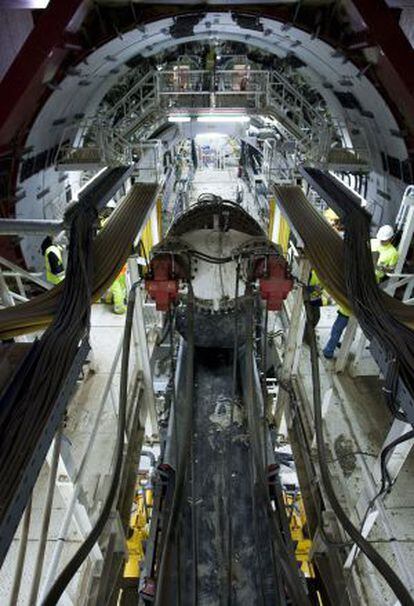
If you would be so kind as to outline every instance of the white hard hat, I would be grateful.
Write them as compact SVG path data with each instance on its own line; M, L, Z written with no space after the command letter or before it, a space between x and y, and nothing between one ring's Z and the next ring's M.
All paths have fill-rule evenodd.
M394 235L394 229L389 225L384 225L378 230L377 235L377 239L381 241L387 241L391 239Z

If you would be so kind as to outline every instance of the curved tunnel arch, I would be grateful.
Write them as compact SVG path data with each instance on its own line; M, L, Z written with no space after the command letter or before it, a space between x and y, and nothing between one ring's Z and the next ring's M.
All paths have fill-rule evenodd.
M351 92L366 112L372 112L373 116L370 120L375 124L379 143L401 159L405 159L407 152L403 140L391 135L390 130L398 131L398 124L384 100L365 75L361 75L357 67L345 59L326 43L295 27L285 31L285 23L267 18L260 19L264 30L261 36L237 24L228 13L208 12L195 28L193 35L174 40L168 32L174 21L170 18L155 20L145 26L144 31L134 29L106 43L88 55L87 62L79 63L80 75L68 75L60 84L60 90L54 91L36 119L29 135L28 144L38 147L40 131L44 133L44 147L52 140L56 142L63 129L43 129L52 122L64 118L68 120L81 113L92 115L105 94L128 69L124 64L139 53L146 58L179 44L216 39L241 42L282 58L292 52L306 65L298 70L326 100L331 110L338 118L346 118L350 114L338 101L333 92ZM367 119L362 116L353 116L362 125L367 125Z
M402 137L398 136L398 124L387 104L367 77L352 63L325 42L296 27L287 27L283 22L265 17L259 18L264 30L259 33L241 26L233 19L230 12L209 11L200 19L191 36L176 38L171 37L170 30L174 20L170 17L153 20L140 29L133 29L113 38L93 51L68 75L61 81L58 89L52 92L33 124L27 140L27 145L33 148L33 154L52 148L60 142L66 128L79 116L93 117L107 92L130 70L125 63L140 54L144 57L150 57L180 44L217 39L221 41L237 41L282 58L294 53L304 65L297 70L304 78L325 100L332 115L340 121L348 121L365 131L372 162L371 183L374 198L378 189L388 193L390 200L387 211L390 218L396 213L404 186L402 182L385 173L382 166L381 151L402 161L407 159L407 149ZM22 182L21 186L30 193L20 205L18 216L33 216L33 209L29 207L29 198L33 198L33 193L48 186L49 179L52 187L57 188L56 180L44 173ZM357 109L346 109L337 94L351 93L356 101ZM384 204L384 200L373 199L375 203ZM59 215L62 209L56 209L55 217Z

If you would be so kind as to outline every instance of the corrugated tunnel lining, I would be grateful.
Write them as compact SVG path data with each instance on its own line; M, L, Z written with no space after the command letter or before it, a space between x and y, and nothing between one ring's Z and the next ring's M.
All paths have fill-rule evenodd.
M300 186L275 186L274 191L280 206L292 225L304 242L305 252L327 291L340 305L352 312L352 302L348 298L345 279L344 243L342 239L306 198ZM383 291L381 291L386 309L397 320L414 330L414 308L392 297Z
M126 261L131 251L132 243L154 203L158 185L154 184L139 183L134 185L128 193L117 206L105 226L94 240L94 254L93 299L97 300L112 283L119 273ZM49 291L15 307L10 307L0 311L0 340L31 332L44 329L50 324L57 307L63 288L62 282Z

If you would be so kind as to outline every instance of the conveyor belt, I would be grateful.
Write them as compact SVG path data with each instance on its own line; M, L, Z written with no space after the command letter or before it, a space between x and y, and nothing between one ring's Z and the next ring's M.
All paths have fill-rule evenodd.
M100 296L111 284L125 263L129 255L132 242L152 207L157 189L157 185L140 183L133 186L122 202L116 208L104 228L98 235L94 241L93 250L94 264L93 287L93 297L96 301ZM44 329L49 325L56 310L63 288L62 283L47 292L25 303L5 309L0 311L0 339L5 339L18 335Z
M352 311L352 302L348 300L345 278L344 245L341 238L322 216L310 203L306 198L301 188L297 186L276 186L275 191L278 202L294 228L303 240L306 253L329 294L342 306ZM381 291L385 307L396 319L414 330L414 309L398 300Z
M161 606L186 606L230 603L234 606L251 605L285 605L281 568L274 562L274 554L266 506L258 494L255 486L254 467L240 380L237 385L234 423L230 422L230 410L233 393L233 363L231 350L199 348L195 350L192 434L193 444L187 460L187 467L177 526L170 538L163 578L159 580L157 602ZM230 579L228 570L229 556L232 560L232 573ZM232 527L232 546L229 545L229 523ZM177 406L183 402L177 398Z

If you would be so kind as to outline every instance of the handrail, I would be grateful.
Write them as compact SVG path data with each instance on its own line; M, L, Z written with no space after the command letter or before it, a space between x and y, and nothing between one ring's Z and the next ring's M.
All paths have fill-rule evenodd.
M95 124L95 139L105 161L116 163L126 158L128 163L134 161L130 147L135 144L131 138L145 137L148 129L148 118L153 122L156 117L154 113L165 116L168 111L186 107L186 99L191 98L191 108L201 109L229 107L247 109L251 112L263 111L265 107L274 115L287 135L295 138L298 151L308 162L327 163L333 135L337 132L343 140L340 130L348 131L347 125L336 123L334 119L313 106L306 98L306 91L299 89L283 75L276 71L243 69L213 70L162 69L149 72L139 79L112 108L99 112ZM350 147L355 154L365 155L364 151Z
M1 256L0 257L0 265L3 265L9 269L17 273L23 277L44 288L47 290L51 289L53 285L50 284L18 266Z
M155 80L154 75L155 77L155 72L149 72L144 76L114 105L109 111L108 116L114 113L125 104L126 101L138 90L144 85L151 80Z
M46 595L53 581L56 576L66 537L69 529L73 514L81 489L81 483L85 473L98 431L99 426L104 409L113 383L113 379L121 356L123 340L122 337L119 341L105 385L104 390L85 449L78 469L73 480L74 490L68 508L65 513L58 535L60 540L56 544L48 569L41 594L42 598Z

